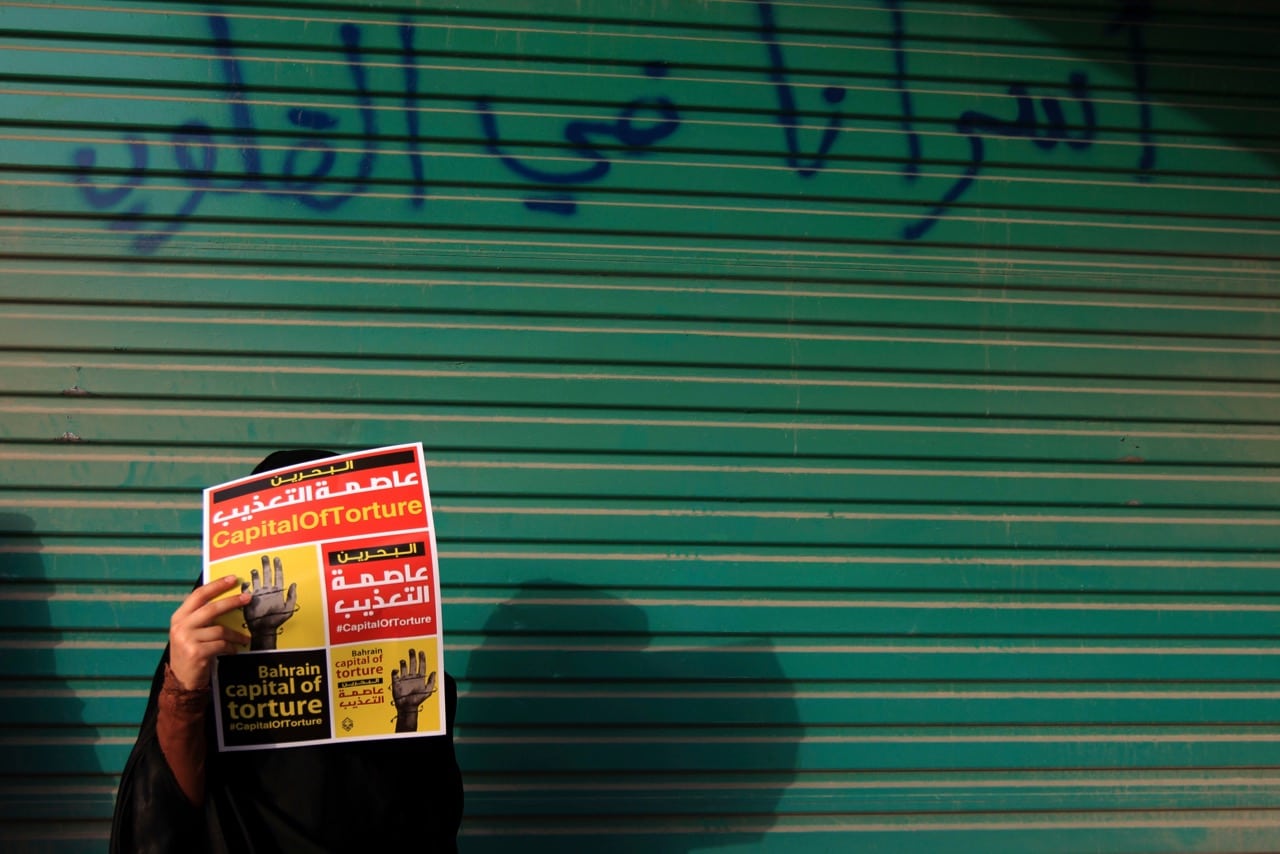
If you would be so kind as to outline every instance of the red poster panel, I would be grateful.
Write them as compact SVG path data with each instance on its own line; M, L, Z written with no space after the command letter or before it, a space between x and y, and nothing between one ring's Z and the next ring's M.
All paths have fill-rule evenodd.
M330 644L353 644L377 640L404 639L435 634L438 623L438 601L434 592L437 588L431 544L426 538L395 536L349 540L322 545L326 570Z

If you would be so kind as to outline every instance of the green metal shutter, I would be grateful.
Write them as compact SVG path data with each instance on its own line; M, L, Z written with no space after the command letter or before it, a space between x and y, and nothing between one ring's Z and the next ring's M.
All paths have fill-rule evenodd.
M462 687L458 749L468 784L465 851L1066 851L1275 850L1280 833L1280 616L1277 104L1280 19L1272 5L1240 2L654 2L594 0L220 4L60 1L0 4L0 810L5 851L101 851L115 789L171 612L199 570L199 488L244 473L271 448L305 445L347 450L421 439L427 449L445 596L446 663Z

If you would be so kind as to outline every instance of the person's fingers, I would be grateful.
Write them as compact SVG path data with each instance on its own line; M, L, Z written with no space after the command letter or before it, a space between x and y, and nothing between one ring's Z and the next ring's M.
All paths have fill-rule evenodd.
M211 624L220 617L249 603L252 599L252 594L243 591L239 594L208 602L195 611L190 613L184 622L194 626L206 626Z
M407 667L406 661L404 659L400 659L399 664L399 668L402 678L407 677L411 677L413 674Z
M179 620L225 593L233 587L237 580L234 575L227 575L209 582L198 587L185 597L183 601L174 613L174 619Z
M212 667L214 658L221 655L234 655L245 645L221 638L209 640L194 644L189 666L185 670L194 683L207 684ZM185 686L187 679L182 679Z
M425 651L419 651L418 656L418 665L417 670L418 674L425 677L426 675L426 660Z
M261 580L263 588L268 588L273 586L272 581L272 577L269 558L266 554L261 557Z
M400 679L399 671L395 669L391 670L391 680L393 684L397 683Z
M191 641L202 644L223 641L229 644L244 646L250 645L251 636L219 624L191 629L187 636Z
M209 656L206 660L210 666L212 662L212 658L223 655L233 655L238 653L242 647L247 646L249 643L240 643L224 640L218 640L202 645L203 651L208 652Z
M176 677L187 689L196 689L209 684L211 662L216 655L230 654L247 645L251 639L239 632L214 622L219 615L240 606L251 598L247 593L206 603L193 612L176 616L170 631L170 665Z
M295 582L289 587L285 604L285 610L287 613L291 613L295 610L297 595L297 586Z
M260 581L260 574L258 569L252 569L250 573L251 583L251 589L254 594L258 593L262 585Z
M409 675L414 676L420 675L417 666L416 654L414 648L409 648L408 655L408 671Z
M273 586L277 588L283 589L284 585L284 574L281 559L277 557L273 560L274 572L274 579Z
M436 671L432 671L426 682L426 689L428 696L434 692L436 683L437 675Z

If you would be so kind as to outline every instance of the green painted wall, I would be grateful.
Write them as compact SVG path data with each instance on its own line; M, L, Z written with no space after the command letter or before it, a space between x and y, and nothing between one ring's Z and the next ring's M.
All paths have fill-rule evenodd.
M1280 11L1243 0L946 3L923 0L486 0L211 4L60 0L0 5L0 841L6 851L102 851L114 792L171 612L199 570L199 488L242 474L273 447L425 443L441 552L447 665L462 687L458 749L469 787L464 851L595 852L1275 851L1280 835L1280 319L1280 47Z

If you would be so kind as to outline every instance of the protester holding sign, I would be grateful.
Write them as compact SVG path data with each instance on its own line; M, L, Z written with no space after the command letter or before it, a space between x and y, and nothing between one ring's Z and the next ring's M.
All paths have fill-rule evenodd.
M375 535L316 547L326 562L311 583L292 574L288 556L263 555L248 579L223 574L197 586L172 615L169 642L157 669L139 735L121 778L111 836L111 854L138 852L285 852L303 854L364 848L387 839L406 840L422 852L455 852L464 791L451 736L457 697L453 679L444 675L444 698L437 693L438 643L429 656L421 639L412 651L398 654L396 631L422 618L427 574L389 563L428 545L434 556L434 539ZM363 609L338 610L335 593L348 593L340 578L357 587L364 577L400 579L395 607L408 606L396 621L365 613L375 605L372 594L358 599ZM303 613L303 589L326 602L317 649L296 649L309 644L317 630L304 627L276 647L291 622L321 612L317 600ZM255 469L255 475L334 456L324 450L274 452ZM442 700L444 725L418 728L419 712ZM323 711L328 730L291 726L310 719L312 711ZM346 573L343 564L357 560L364 570L383 560L388 568L376 572ZM251 716L238 744L228 727ZM228 694L215 702L214 681Z

